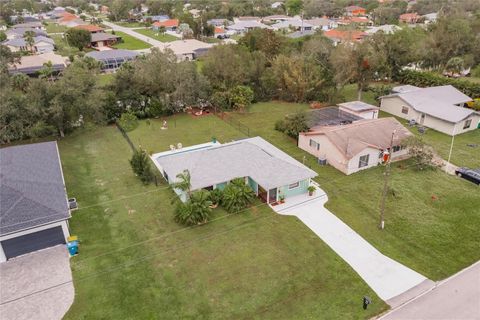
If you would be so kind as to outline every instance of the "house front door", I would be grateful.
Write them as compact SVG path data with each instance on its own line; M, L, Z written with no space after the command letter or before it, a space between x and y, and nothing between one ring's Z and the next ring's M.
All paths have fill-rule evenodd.
M425 114L423 113L422 113L420 121L420 125L421 123L423 126L425 118Z
M277 188L272 188L274 189L270 189L268 193L269 195L268 203L272 203L277 201Z

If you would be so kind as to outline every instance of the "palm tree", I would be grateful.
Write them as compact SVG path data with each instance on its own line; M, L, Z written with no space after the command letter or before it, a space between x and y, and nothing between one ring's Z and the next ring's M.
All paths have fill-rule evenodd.
M33 46L35 42L34 36L35 38L35 33L32 31L26 31L24 34L24 38L26 43L30 49L31 52L33 52Z
M191 190L191 178L190 173L188 170L184 170L183 173L179 173L176 177L178 181L173 184L173 187L182 191L186 193L190 199L192 193Z
M196 225L206 223L210 217L212 211L210 207L212 203L209 192L205 190L200 190L192 193L190 199L185 203L179 203L175 211L175 220L180 223L186 225Z
M47 61L49 62L44 63L42 68L39 70L40 78L46 78L50 81L53 81L53 71L54 73L53 65L51 61Z
M252 203L255 197L255 193L253 191L250 186L246 185L243 178L238 178L231 181L225 188L223 192L222 200L222 204L227 211L234 213L238 212L247 207L251 203Z

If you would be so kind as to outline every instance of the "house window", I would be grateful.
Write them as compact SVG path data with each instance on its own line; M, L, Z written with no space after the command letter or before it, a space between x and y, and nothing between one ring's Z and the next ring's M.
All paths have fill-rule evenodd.
M312 139L310 139L309 144L309 146L317 150L319 150L320 144L315 141Z
M293 189L299 187L300 183L298 182L291 184L288 186L288 189Z
M368 153L367 155L361 156L359 160L359 168L361 168L367 166L368 166L369 157Z
M401 146L393 146L393 152L397 152L401 150Z
M408 114L409 108L405 106L403 106L402 109L401 113L402 112L404 114Z
M470 128L472 120L470 119L468 120L466 120L464 124L463 129L467 129Z

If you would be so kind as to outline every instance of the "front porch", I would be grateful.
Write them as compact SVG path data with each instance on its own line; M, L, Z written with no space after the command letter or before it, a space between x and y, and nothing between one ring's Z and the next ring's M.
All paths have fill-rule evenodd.
M269 203L269 205L274 211L278 212L295 206L299 204L314 200L321 198L327 197L326 193L324 192L316 182L311 180L310 185L315 187L315 191L313 193L311 197L308 192L286 198L283 203L277 202Z

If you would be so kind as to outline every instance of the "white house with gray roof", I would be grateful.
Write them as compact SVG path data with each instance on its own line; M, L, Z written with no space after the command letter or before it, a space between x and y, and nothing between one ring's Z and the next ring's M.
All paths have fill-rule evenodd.
M33 144L1 148L0 150L0 262L28 253L60 244L64 244L69 236L68 221L70 214L59 154L56 142L46 142Z
M422 126L428 127L452 136L476 129L480 126L480 114L474 110L464 107L465 103L473 100L461 92L451 85L423 88L408 85L393 88L392 94L381 97L381 104L380 109L391 114L417 123Z
M155 154L151 156L154 163L167 181L172 184L177 181L176 176L186 170L190 173L192 191L202 189L219 189L223 190L230 181L236 178L244 178L246 182L261 199L269 203L277 202L281 196L286 199L292 196L308 193L307 189L310 184L310 179L318 174L260 137L246 139L223 144L215 143L209 143ZM182 201L186 201L186 195L180 191L176 190Z

